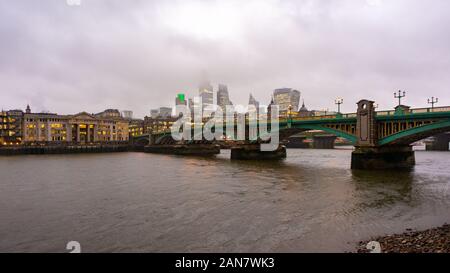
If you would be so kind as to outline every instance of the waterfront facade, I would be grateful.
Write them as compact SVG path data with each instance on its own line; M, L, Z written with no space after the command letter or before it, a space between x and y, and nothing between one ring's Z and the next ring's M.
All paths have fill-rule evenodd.
M8 111L0 111L0 145L18 145L22 142L23 134L22 124L23 112L20 110L12 110Z
M129 138L129 121L123 118L119 111L114 109L109 109L97 114L91 114L84 112L73 115L60 115L53 113L32 113L28 106L25 113L19 110L11 111L7 119L10 123L14 121L16 133L14 134L16 141L3 141L2 145L6 146L13 145L48 145L69 144L69 143L82 145L87 144L117 142L128 142ZM2 135L5 134L11 135L12 133L2 129ZM11 124L7 127L2 125L2 127L11 128ZM14 118L10 115L14 113Z
M145 117L144 120L144 133L147 134L152 134L170 131L170 130L172 126L178 119L178 117L159 117L155 118L149 117Z
M130 137L136 137L140 136L144 134L144 120L140 119L132 119L129 124L129 131Z

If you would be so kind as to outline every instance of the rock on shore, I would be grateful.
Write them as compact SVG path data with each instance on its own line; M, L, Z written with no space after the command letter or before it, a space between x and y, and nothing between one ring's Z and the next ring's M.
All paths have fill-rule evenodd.
M376 238L372 240L359 243L357 253L366 253L370 252L366 247L370 241L375 241L380 243L382 253L450 253L450 225L447 224L442 227L431 229L424 231L412 231L410 230L405 233L398 235L392 235Z

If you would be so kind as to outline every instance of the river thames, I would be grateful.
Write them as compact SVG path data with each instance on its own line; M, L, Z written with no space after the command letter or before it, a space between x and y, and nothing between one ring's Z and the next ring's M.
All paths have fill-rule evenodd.
M416 152L417 167L409 171L354 171L350 169L351 149L342 148L333 150L288 150L288 159L279 162L229 161L230 151L222 151L221 155L210 159L138 153L20 156L0 158L0 252L67 252L66 245L69 241L79 241L83 252L337 252L354 251L358 242L372 237L403 232L407 229L424 229L450 223L450 152Z

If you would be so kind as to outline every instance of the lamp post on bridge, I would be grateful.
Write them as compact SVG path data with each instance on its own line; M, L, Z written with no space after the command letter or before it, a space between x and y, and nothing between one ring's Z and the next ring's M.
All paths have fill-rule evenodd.
M400 91L399 89L398 94L394 92L394 98L395 98L399 100L399 104L398 104L400 107L401 103L401 99L405 97L406 96L406 92L404 91L403 90L403 94L401 90Z
M335 103L338 107L338 112L336 113L340 114L341 112L340 107L344 102L345 101L341 98L337 98L335 101Z
M292 105L289 105L288 108L288 128L291 128L292 122L292 107L293 109Z
M432 111L434 110L434 106L437 102L438 104L438 98L433 97L430 99L428 99L428 104L431 104L431 109Z

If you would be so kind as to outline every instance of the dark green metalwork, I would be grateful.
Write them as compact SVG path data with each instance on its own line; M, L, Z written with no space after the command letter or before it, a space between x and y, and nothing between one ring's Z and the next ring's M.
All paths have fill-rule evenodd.
M415 138L425 136L423 137L431 136L435 133L447 130L450 131L450 107L439 107L437 108L426 108L406 110L401 113L397 111L380 111L376 113L376 120L377 124L402 123L413 123L414 127L400 130L378 140L378 145L383 146L397 143L403 140L402 144L409 144L420 139ZM279 133L296 134L303 131L314 130L320 130L346 139L355 145L357 138L355 130L357 120L355 114L341 114L339 113L335 115L301 118L289 116L279 121ZM155 134L156 139L160 140L170 135L170 131ZM343 131L336 128L347 128ZM224 124L224 133L226 131Z

